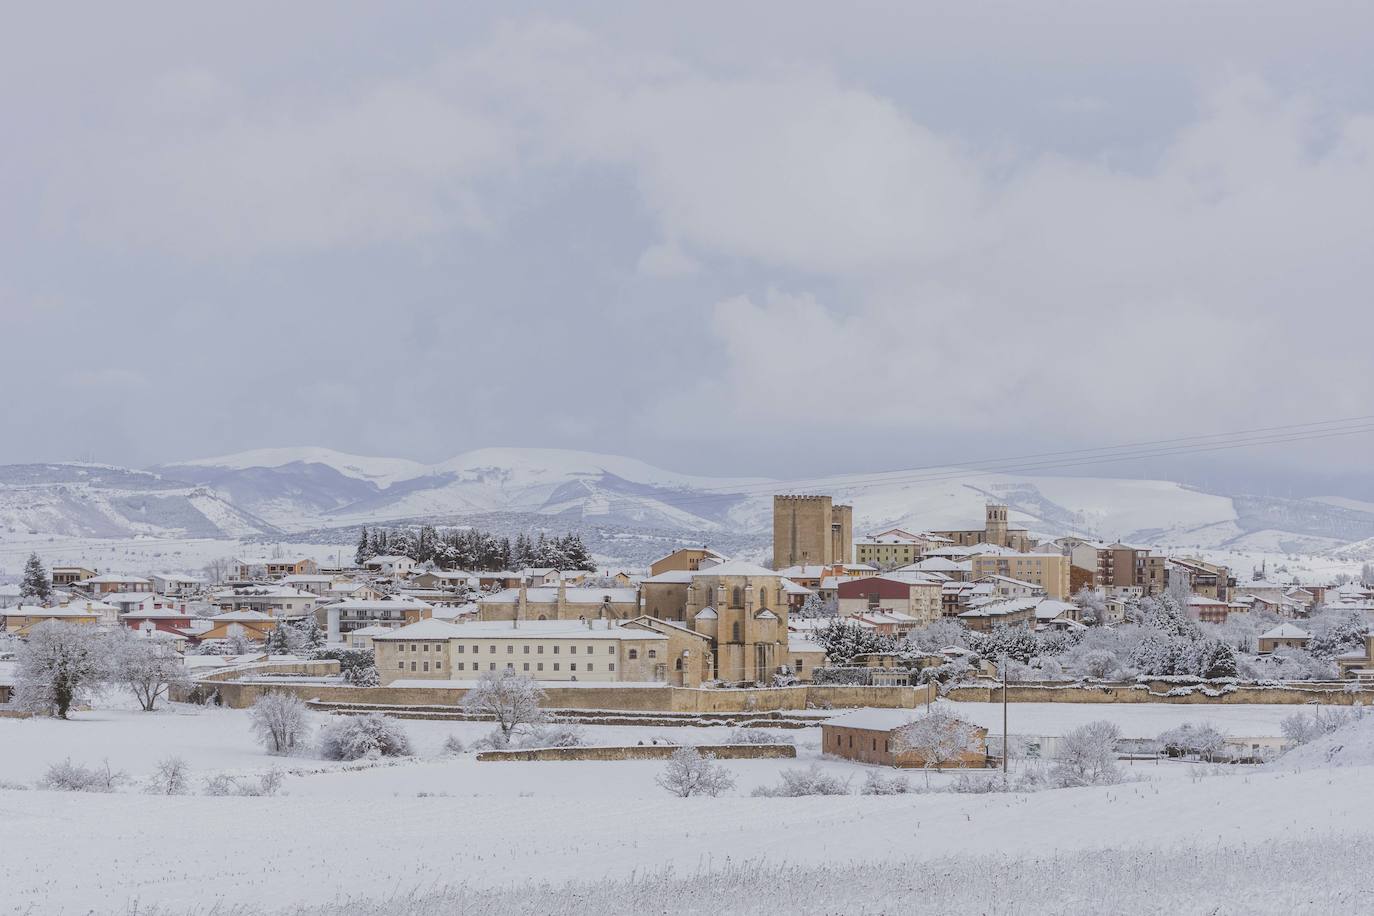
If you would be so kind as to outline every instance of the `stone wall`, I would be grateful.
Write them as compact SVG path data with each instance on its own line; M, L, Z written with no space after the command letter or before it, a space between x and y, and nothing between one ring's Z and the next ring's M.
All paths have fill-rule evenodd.
M1327 705L1352 705L1358 700L1365 702L1374 697L1363 692L1347 692L1347 683L1328 682L1297 685L1271 686L1210 684L1204 685L1183 685L1162 681L1153 681L1144 684L1128 683L1096 685L1028 684L1008 685L1007 702L1071 703L1279 704L1305 704L1314 700ZM959 686L950 690L948 699L967 702L1000 702L1002 698L1001 686Z
M598 761L667 760L680 747L667 745L639 745L606 747L570 747L478 752L476 759L482 762L536 761ZM784 744L767 745L705 745L695 748L702 753L710 753L718 759L784 759L796 757L796 746Z

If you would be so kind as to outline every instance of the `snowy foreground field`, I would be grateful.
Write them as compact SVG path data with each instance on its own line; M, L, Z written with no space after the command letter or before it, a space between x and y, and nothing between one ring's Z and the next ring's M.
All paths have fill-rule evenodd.
M799 746L799 761L725 761L738 784L722 798L675 798L654 784L662 764L647 762L477 763L471 754L443 755L442 744L452 735L469 744L490 729L481 723L406 721L417 755L394 765L268 757L253 741L244 711L175 706L151 715L102 705L69 721L0 719L0 786L0 828L0 913L483 913L722 912L1270 913L1364 911L1374 883L1365 864L1374 848L1374 755L1367 747L1329 767L1330 747L1311 746L1270 767L1214 767L1178 762L1122 764L1128 781L1119 786L986 795L934 794L776 798L748 797L753 787L776 784L779 771L815 763L859 785L870 768L818 756L819 728L777 732ZM1293 707L1015 705L1011 706L1013 732L1056 734L1092 718L1112 718L1126 736L1151 736L1179 722L1207 720L1233 735L1273 736ZM212 773L257 774L275 766L289 772L277 797L151 796L136 790L160 760L175 752L192 770L192 791ZM51 763L66 759L126 771L134 783L116 794L61 793L31 788ZM586 728L590 744L724 741L728 729ZM1000 706L957 703L961 715L1000 727Z

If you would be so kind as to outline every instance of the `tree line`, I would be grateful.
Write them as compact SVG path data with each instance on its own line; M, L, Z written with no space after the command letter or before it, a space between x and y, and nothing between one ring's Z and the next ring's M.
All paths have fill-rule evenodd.
M417 528L361 528L354 560L359 566L376 556L392 555L409 557L419 563L432 563L439 568L485 571L543 567L564 570L594 571L597 566L579 534L573 533L550 537L541 531L535 539L523 533L513 539L472 528L440 530L428 525Z

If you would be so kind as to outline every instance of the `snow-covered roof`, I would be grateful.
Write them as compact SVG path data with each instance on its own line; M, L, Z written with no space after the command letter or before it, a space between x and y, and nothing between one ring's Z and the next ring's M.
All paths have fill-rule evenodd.
M690 570L670 570L659 574L642 579L642 583L665 584L686 584L690 583L695 573Z
M355 599L346 599L327 606L331 610L336 609L354 611L378 611L411 610L420 611L432 609L432 605L421 600L402 596L375 600Z
M210 598L215 601L221 601L236 598L285 598L290 597L310 599L315 599L319 597L312 593L285 586L275 585L252 585L215 591Z
M102 600L109 603L123 603L166 600L155 593L146 591L142 592L113 592L101 594Z
M898 572L914 571L919 572L967 572L971 570L971 563L967 561L956 561L943 556L931 556L917 562L900 568Z
M1285 638L1294 639L1299 638L1308 639L1312 636L1307 632L1290 623L1283 623L1260 635L1260 638Z
M718 613L714 608L709 606L703 608L694 615L694 619L718 619Z
M104 574L84 580L81 585L98 584L151 584L150 580L146 578L129 576L114 574Z
M394 629L389 627L374 624L349 631L348 636L374 636L391 633Z
M890 709L864 708L825 720L822 724L840 727L879 731L890 731L905 726L919 717L919 713L910 709Z
M608 599L613 603L638 603L638 592L636 588L613 587L609 588L574 587L564 589L564 599L569 604L601 604ZM527 603L555 603L558 599L560 588L553 586L541 586L526 589ZM519 600L520 589L508 588L489 596L479 599L480 603L513 603Z
M812 590L795 582L785 577L780 580L782 590L787 594L794 594L807 595L814 594Z
M797 636L790 635L788 641L788 650L791 652L824 652L824 647L819 643Z
M396 629L373 639L390 640L450 638L557 639L600 639L667 640L668 636L642 628L629 628L600 621L591 621L592 627L579 620L562 621L479 621L457 624L429 619Z
M23 617L85 617L98 616L98 610L94 608L89 609L83 605L77 606L67 606L47 607L32 605L22 605L12 608L0 609L0 616Z
M695 576L702 576L777 577L785 573L768 569L755 564L740 560L731 560L695 572ZM807 577L803 575L799 577Z
M207 619L216 622L224 623L241 622L257 622L275 620L272 616L258 611L248 610L237 610L215 615Z

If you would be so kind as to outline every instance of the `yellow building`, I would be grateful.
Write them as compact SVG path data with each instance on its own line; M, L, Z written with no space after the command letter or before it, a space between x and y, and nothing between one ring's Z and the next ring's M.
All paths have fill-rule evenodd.
M1071 596L1070 569L1070 558L1058 553L1024 553L1007 551L994 554L980 554L970 558L971 568L970 575L975 581L990 576L1005 576L1040 586L1050 598L1065 600Z
M29 605L22 605L0 611L4 623L3 632L19 636L27 636L33 627L50 620L60 622L84 625L94 625L100 623L100 612L80 606L44 607Z
M853 541L852 506L832 504L831 496L789 495L774 495L773 524L774 569L798 565L851 563Z

